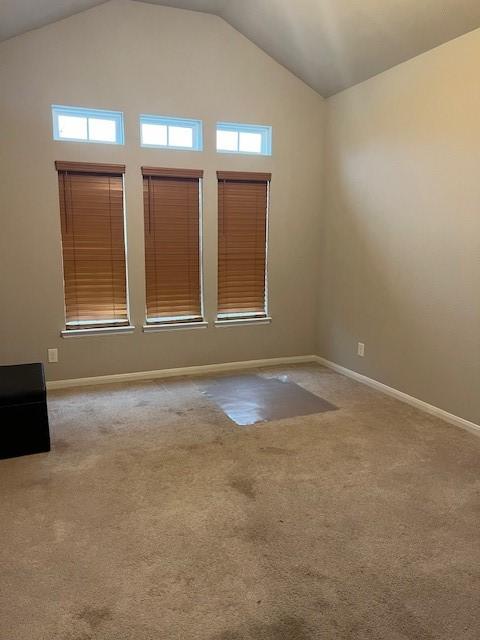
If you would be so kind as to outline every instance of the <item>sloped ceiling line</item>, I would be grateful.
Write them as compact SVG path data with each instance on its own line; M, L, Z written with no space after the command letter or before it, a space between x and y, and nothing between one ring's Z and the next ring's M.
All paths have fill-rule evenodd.
M465 33L480 27L480 2L475 0L256 0L135 0L148 3L204 12L218 15L323 96L327 97ZM0 0L0 41L64 18L103 3L104 0Z

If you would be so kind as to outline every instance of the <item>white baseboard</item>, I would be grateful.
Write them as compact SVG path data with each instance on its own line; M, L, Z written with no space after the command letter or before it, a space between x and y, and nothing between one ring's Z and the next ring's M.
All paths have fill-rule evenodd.
M436 417L440 418L449 423L480 435L480 425L450 413L435 406L400 391L352 370L346 368L317 355L316 362L337 372L402 401L410 405Z
M480 425L450 413L373 379L337 364L319 356L311 355L305 355L222 363L148 371L51 381L47 382L47 389L52 390L76 387L165 378L214 373L280 365L298 364L311 362L315 362L404 402L459 427L466 429L480 435Z
M233 362L194 366L168 369L117 374L82 378L51 381L47 382L47 390L61 389L75 387L96 385L152 379L156 379L221 372L272 366L313 362L317 362L317 356L311 355L297 356Z

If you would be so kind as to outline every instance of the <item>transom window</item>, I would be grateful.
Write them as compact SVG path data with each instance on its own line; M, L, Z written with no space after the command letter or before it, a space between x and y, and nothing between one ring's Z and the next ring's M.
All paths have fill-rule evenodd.
M218 122L216 130L216 146L217 152L226 153L263 155L271 156L272 152L272 128L268 126L252 125L232 123Z
M141 141L142 147L155 147L184 150L194 150L198 151L202 150L202 122L198 120L176 118L150 115L140 115Z
M54 139L62 141L75 141L112 144L124 144L123 114L121 112L65 106L52 105L53 131Z

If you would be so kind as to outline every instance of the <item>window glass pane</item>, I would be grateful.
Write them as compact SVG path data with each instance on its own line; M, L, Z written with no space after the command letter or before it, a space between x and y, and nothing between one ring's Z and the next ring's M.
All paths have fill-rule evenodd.
M168 126L168 142L169 146L193 148L193 132L192 128L188 127L172 126Z
M241 154L255 154L268 156L272 156L272 127L267 125L261 125L237 123L225 122L217 122L217 151Z
M140 115L141 137L141 145L146 146L171 147L172 148L188 150L202 150L202 122L197 120L164 116L148 115Z
M142 139L142 144L163 146L167 146L167 126L154 124L142 123L141 127Z
M101 119L95 118L89 118L88 122L89 128L89 139L91 140L105 142L116 142L116 124L114 120Z
M113 144L124 144L123 125L123 113L114 111L57 105L52 105L53 127L53 136L55 140L77 140Z
M238 133L234 131L217 130L217 150L230 151L238 151Z
M87 140L87 119L83 117L60 115L58 117L58 133L61 138L65 138Z
M239 137L239 150L243 152L256 153L261 153L262 147L262 136L260 133L256 133L240 132Z

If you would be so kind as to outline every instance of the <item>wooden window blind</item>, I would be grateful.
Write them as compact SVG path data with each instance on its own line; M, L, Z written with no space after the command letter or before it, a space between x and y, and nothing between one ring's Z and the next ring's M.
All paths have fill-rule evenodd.
M266 315L266 257L268 194L271 174L239 172L217 172L218 184L218 319L233 317L261 317Z
M146 282L146 309L147 323L169 323L202 321L200 247L200 180L203 176L203 171L152 167L142 167L143 181L145 238Z
M125 243L124 234L123 175L126 168L122 165L63 162L57 161L55 165L58 173L63 255L66 329L90 328L128 325Z

